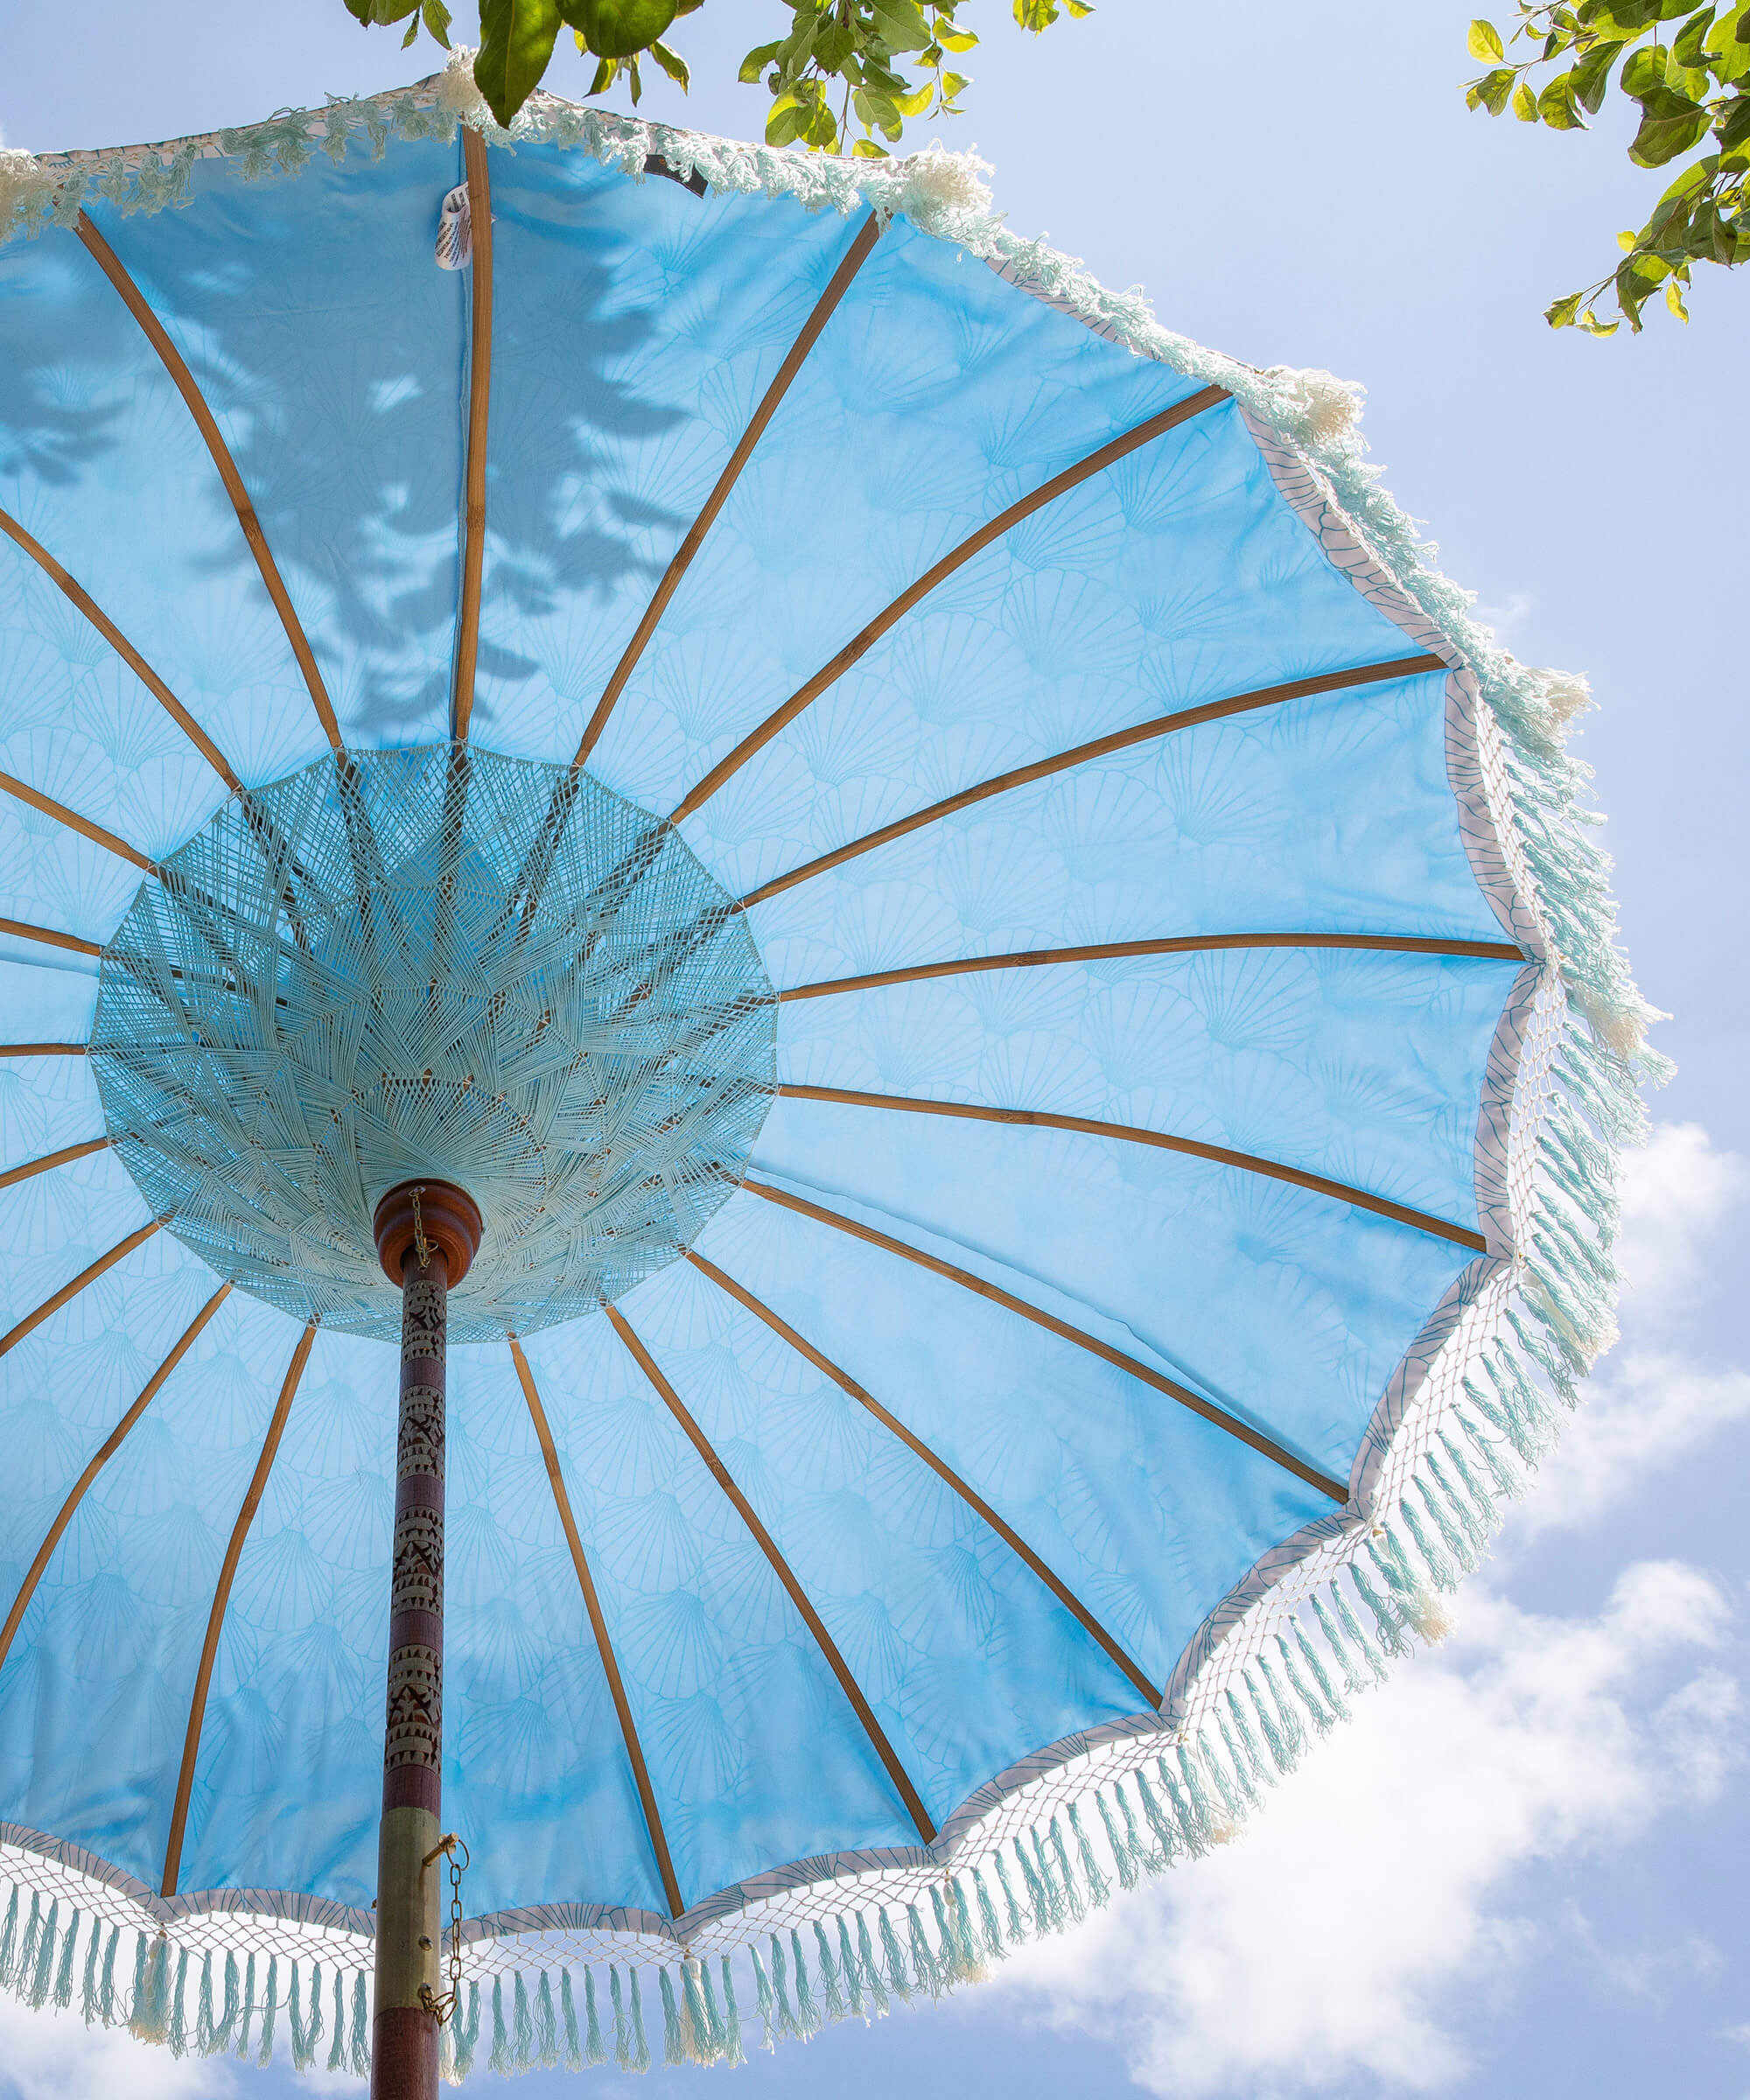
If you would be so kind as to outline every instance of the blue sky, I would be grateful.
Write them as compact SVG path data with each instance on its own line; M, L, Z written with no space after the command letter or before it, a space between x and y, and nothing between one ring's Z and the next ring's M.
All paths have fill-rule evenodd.
M1623 1340L1595 1378L1592 1402L1459 1607L1460 1627L1320 1751L1243 1843L1133 1899L951 2004L792 2045L738 2075L738 2095L864 2092L1232 2096L1684 2093L1693 2100L1750 2096L1750 1990L1744 1982L1740 1874L1750 1832L1738 1756L1750 1555L1741 1516L1750 1400L1739 1244L1750 1197L1741 861L1746 766L1740 706L1746 424L1726 410L1741 372L1750 283L1704 272L1688 332L1660 313L1642 339L1598 344L1544 328L1541 306L1601 272L1648 198L1614 128L1570 138L1467 116L1455 86L1466 71L1462 9L1256 0L1244 10L1119 0L1035 43L1008 29L1000 0L978 0L970 109L945 143L981 149L1012 224L1082 256L1110 284L1145 284L1168 325L1256 363L1321 366L1368 383L1367 433L1391 486L1520 656L1589 673L1599 700L1578 749L1595 768L1631 951L1680 1075L1654 1104L1660 1131L1633 1180ZM93 1L80 11L14 9L0 96L5 144L49 150L172 136L399 82L436 63L348 20L337 0L220 6L217 0ZM9 2007L0 2011L0 2095L282 2093L292 2077L193 2066ZM765 0L715 0L675 37L696 66L690 99L660 86L644 107L714 131L755 132L764 95L729 85L742 50L778 11ZM552 85L579 93L582 62L562 57ZM567 2082L550 2074L523 2086L531 2100Z

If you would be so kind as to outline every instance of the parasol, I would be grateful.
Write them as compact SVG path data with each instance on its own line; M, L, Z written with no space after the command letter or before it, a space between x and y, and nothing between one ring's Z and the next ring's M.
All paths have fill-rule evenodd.
M1613 1152L1634 1132L1642 1020L1560 735L1585 689L1503 656L1429 566L1362 458L1352 392L1321 374L1256 371L1191 345L992 215L977 164L934 150L884 168L729 144L535 97L510 134L492 125L464 63L410 91L167 146L0 163L0 668L7 700L0 777L0 1414L12 1464L0 1512L0 1978L182 2048L347 2064L400 2093L476 2063L704 2062L971 1978L1014 1944L1227 1838L1279 1771L1438 1615L1610 1326Z

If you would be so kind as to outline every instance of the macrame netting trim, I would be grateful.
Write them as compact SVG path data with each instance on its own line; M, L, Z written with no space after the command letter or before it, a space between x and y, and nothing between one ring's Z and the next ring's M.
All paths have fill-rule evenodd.
M450 1336L458 1343L522 1334L593 1312L681 1254L738 1183L773 1095L776 1005L744 917L673 828L577 771L446 743L330 757L227 803L148 878L104 951L89 1054L114 1147L150 1208L217 1273L293 1316L337 1331L398 1338L402 1305L376 1261L371 1214L386 1190L425 1172L466 1187L487 1219L480 1254L450 1301ZM263 1096L263 1059L277 1078Z
M340 160L355 140L379 156L394 139L449 138L465 121L498 144L575 146L640 178L650 156L718 189L907 218L1102 336L1235 395L1286 499L1362 591L1448 659L1448 761L1479 882L1533 957L1494 1040L1478 1134L1479 1200L1491 1250L1465 1270L1391 1380L1357 1454L1349 1504L1272 1550L1199 1629L1172 1674L1162 1710L1051 1745L976 1791L929 1846L803 1860L718 1893L677 1920L578 1904L501 1914L467 1925L465 2005L444 2034L445 2076L562 2064L739 2062L745 2048L953 1990L1026 1939L1066 1929L1112 1893L1229 1839L1267 1789L1400 1657L1446 1629L1441 1595L1476 1565L1509 1500L1548 1450L1593 1357L1614 1339L1617 1155L1645 1130L1639 1087L1669 1068L1642 1041L1651 1018L1617 946L1607 859L1587 836L1586 770L1563 751L1564 730L1589 699L1583 679L1521 665L1470 618L1468 595L1432 569L1413 525L1380 486L1357 431L1357 388L1318 372L1252 370L1161 327L1141 292L1108 292L1073 259L1013 234L992 211L980 163L936 150L885 165L748 146L618 117L537 93L507 133L491 122L461 52L445 73L407 90L159 146L46 158L0 151L0 238L72 222L88 195L145 212L186 203L195 162L227 157L244 180L295 172L318 150ZM66 2004L183 2050L219 2050L362 2070L368 2057L369 1919L301 1897L234 1890L169 1903L76 1848L0 1824L0 1981L32 2004Z

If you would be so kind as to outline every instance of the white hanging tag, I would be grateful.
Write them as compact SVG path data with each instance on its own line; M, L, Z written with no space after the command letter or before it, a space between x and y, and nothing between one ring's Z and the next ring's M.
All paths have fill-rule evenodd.
M434 255L438 268L459 271L469 264L472 254L472 233L469 191L466 182L452 189L443 200Z

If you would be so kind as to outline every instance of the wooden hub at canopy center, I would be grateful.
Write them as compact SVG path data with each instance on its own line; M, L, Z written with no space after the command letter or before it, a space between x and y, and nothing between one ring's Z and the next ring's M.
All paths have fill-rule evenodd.
M465 1278L479 1249L484 1228L480 1210L465 1191L448 1182L433 1180L404 1183L389 1191L377 1205L374 1221L375 1245L385 1274L398 1289L403 1284L409 1254L416 1254L421 1232L430 1249L443 1254L446 1267L446 1288L454 1289Z

